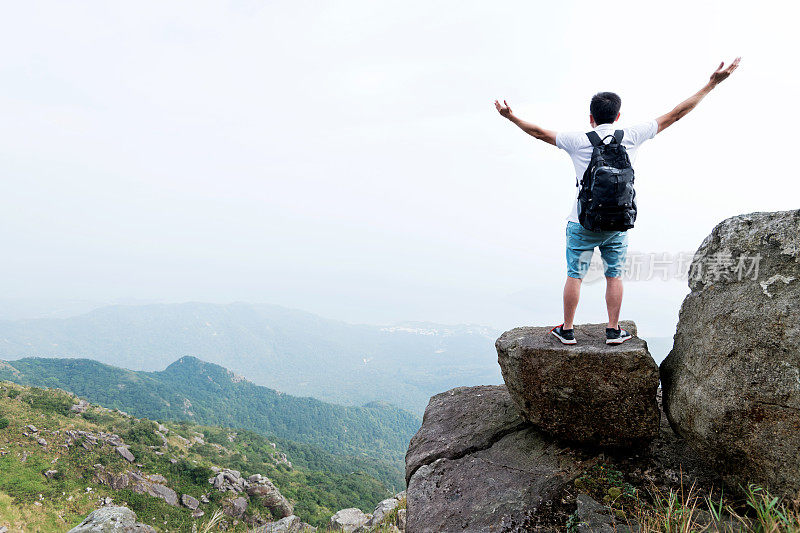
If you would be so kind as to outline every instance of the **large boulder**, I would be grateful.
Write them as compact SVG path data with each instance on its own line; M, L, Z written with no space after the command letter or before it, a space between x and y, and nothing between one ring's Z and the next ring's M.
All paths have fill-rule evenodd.
M699 247L690 269L690 293L683 303L672 350L661 366L664 408L672 427L711 462L731 485L755 483L782 494L793 494L800 490L800 211L738 215L720 223Z
M131 510L125 507L117 506L106 506L98 509L89 514L80 524L70 530L69 533L155 533L155 529L148 525L136 522L137 518L135 513Z
M570 445L539 432L522 419L518 409L504 386L461 387L433 396L425 413L422 426L412 440L406 457L409 482L406 494L408 510L398 511L398 524L404 524L407 532L565 531L569 517L576 509L574 479L601 461L611 469L625 472L627 479L643 490L655 486L663 493L680 490L682 486L723 487L722 479L709 467L705 458L690 447L684 439L674 433L665 417L660 417L659 433L647 446L634 450Z
M412 438L406 456L406 480L408 484L414 472L423 465L431 463L441 458L455 458L463 456L474 450L480 450L488 448L498 439L527 425L516 405L511 400L505 386L477 386L475 387L460 387L436 395L431 398L424 413L422 426Z
M406 531L410 533L426 532L499 531L501 524L505 527L521 523L542 504L552 501L566 484L570 482L582 471L583 460L590 459L580 451L563 447L525 422L504 386L460 387L434 396L425 411L422 427L412 439L406 458L406 471L408 479Z
M365 526L370 519L370 516L364 513L358 508L347 508L339 511L332 516L330 520L330 528L336 531L340 531L346 533L351 533Z
M605 340L605 324L576 325L575 331L577 345L564 345L554 337L546 327L519 327L506 332L496 342L499 363L509 392L527 420L546 433L571 442L621 447L644 444L656 436L659 425L659 411L656 398L659 380L658 367L648 351L646 342L636 336L636 325L632 322L622 322L621 326L635 337L619 345L606 345Z

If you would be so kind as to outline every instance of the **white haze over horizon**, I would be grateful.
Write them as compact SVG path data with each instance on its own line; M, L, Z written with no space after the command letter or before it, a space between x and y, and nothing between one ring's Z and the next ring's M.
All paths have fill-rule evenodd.
M573 166L565 153L528 137L497 115L492 100L506 98L519 116L555 130L587 130L589 97L599 90L614 90L623 97L622 124L654 119L699 89L719 62L743 55L742 66L689 116L642 147L636 167L640 217L631 235L631 250L661 253L692 252L718 221L739 213L799 208L800 188L794 145L798 136L797 8L787 2L549 3L399 2L52 2L7 3L1 29L0 104L4 124L0 146L5 188L0 196L0 232L4 253L0 268L3 304L31 310L40 302L269 302L351 322L382 323L407 320L486 324L501 330L522 324L560 323L564 260L564 220L574 194ZM636 320L643 335L671 336L686 289L685 281L628 282L622 318ZM605 320L602 283L585 285L578 322Z

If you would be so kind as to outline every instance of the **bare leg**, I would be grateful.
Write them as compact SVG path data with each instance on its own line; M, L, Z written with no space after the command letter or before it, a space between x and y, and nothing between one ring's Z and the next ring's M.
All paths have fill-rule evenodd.
M574 317L579 300L582 279L577 278L567 277L563 294L564 318L563 329L572 329Z
M607 286L606 291L606 299L608 314L608 327L616 329L620 326L618 324L623 296L623 283L621 277L616 278L606 277Z

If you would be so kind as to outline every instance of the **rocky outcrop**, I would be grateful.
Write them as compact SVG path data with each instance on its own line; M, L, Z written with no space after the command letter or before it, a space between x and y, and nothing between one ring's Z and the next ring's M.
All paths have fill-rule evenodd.
M426 410L421 428L411 441L406 458L406 471L409 478L407 492L407 531L411 533L426 532L488 531L521 523L540 505L554 498L566 483L570 482L581 472L583 461L590 458L577 451L561 446L525 422L504 386L461 387L433 396Z
M209 483L211 483L216 490L223 492L227 491L238 492L244 492L247 488L248 484L248 480L244 479L239 471L230 469L222 469L217 472L215 476L209 479Z
M137 518L135 513L126 507L107 506L96 510L89 514L80 524L69 531L69 533L104 533L108 532L131 533L156 533L156 530L151 526L136 522Z
M258 501L263 505L268 508L273 516L279 518L288 517L294 514L294 510L292 505L280 492L269 479L259 474L248 477L246 490L248 495L252 498Z
M75 413L80 414L86 411L90 405L86 400L81 399L70 407L70 411Z
M605 345L605 324L576 325L575 332L578 345L564 345L550 334L550 327L521 327L506 332L496 342L499 363L509 392L527 420L546 433L568 441L618 447L643 444L656 436L659 424L659 412L656 400L659 379L658 367L648 351L646 342L636 336L620 345ZM622 322L621 326L635 335L637 327L631 322Z
M162 476L156 475L144 475L138 472L133 472L129 471L127 474L130 480L130 484L129 488L135 492L142 494L147 494L153 497L163 499L167 504L177 507L179 504L178 496L176 492L164 484L166 481Z
M732 485L756 483L780 494L792 494L800 489L800 210L774 213L756 213L729 218L716 226L697 251L690 269L690 293L683 303L672 350L660 367L665 411L675 431L709 459Z
M107 471L102 464L94 464L94 480L99 483L106 485L115 490L120 490L128 487L130 479L127 473L115 473Z
M570 445L541 433L522 419L518 409L504 386L461 387L433 396L426 410L422 426L412 440L406 457L409 480L406 496L407 508L403 521L408 532L566 531L567 519L576 511L575 491L579 485L570 483L601 461L608 467L625 473L629 481L644 489L654 486L666 494L683 486L722 487L722 481L705 459L674 433L665 417L661 417L657 436L645 446L633 450ZM586 517L599 521L610 522L608 510L586 507Z

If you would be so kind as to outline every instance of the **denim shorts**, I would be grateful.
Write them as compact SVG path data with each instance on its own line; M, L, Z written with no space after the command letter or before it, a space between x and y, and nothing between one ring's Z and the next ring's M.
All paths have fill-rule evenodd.
M599 247L605 270L605 277L619 277L623 275L628 243L627 231L606 231L596 232L588 230L578 223L569 220L566 230L566 247L567 273L569 277L582 279L587 273L595 248Z

